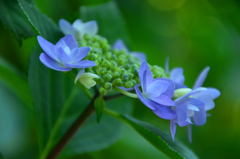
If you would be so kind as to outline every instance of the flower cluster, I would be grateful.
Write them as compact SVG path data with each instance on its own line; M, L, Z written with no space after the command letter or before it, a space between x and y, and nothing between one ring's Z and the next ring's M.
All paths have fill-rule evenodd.
M167 63L165 70L162 67L149 65L146 58L145 54L140 52L131 52L124 44L122 40L118 40L111 46L106 39L97 35L98 27L95 21L84 22L78 19L72 24L62 19L59 23L61 30L66 35L54 45L46 40L42 37L38 35L38 41L44 52L40 56L40 60L45 66L58 71L69 71L73 69L79 69L75 79L75 83L80 83L84 86L89 89L95 85L102 96L113 90L118 91L127 95L132 94L131 97L138 97L142 103L148 107L155 114L159 117L170 121L170 130L173 140L175 135L177 125L181 127L187 126L191 129L191 125L202 125L206 123L207 111L214 108L214 100L221 94L217 89L202 87L203 83L206 78L209 68L204 69L197 79L193 88L188 88L184 83L185 79L182 68L176 68L170 71Z

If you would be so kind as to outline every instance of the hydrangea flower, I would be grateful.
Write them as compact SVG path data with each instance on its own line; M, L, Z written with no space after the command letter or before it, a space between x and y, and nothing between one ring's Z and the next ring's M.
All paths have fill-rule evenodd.
M131 53L133 56L137 58L141 61L145 61L146 59L146 55L144 53L140 52L130 52L123 42L123 41L119 39L119 40L116 41L113 46L113 49L122 50L126 51L127 53Z
M193 88L194 89L186 88L181 88L174 91L178 93L179 94L174 96L180 96L175 101L176 105L175 109L176 113L176 118L171 120L170 125L170 130L173 140L176 132L176 126L178 125L181 127L189 125L189 139L191 142L191 126L192 124L199 125L197 126L202 125L206 123L207 111L213 109L215 105L213 100L217 98L220 94L220 93L217 89L213 88L208 88L202 87L203 84L207 76L209 70L209 66L202 71L197 79Z
M86 68L90 67L95 66L95 62L87 60L83 60L88 54L91 48L87 47L78 47L77 43L73 36L71 35L66 35L66 36L60 39L55 45L51 43L42 37L40 36L37 37L39 45L40 45L44 52L40 54L40 60L45 66L58 71L69 71L73 68Z
M139 86L135 86L135 90L138 97L144 105L151 109L155 114L161 118L166 119L175 119L176 117L174 110L172 110L171 106L175 106L175 102L171 99L173 95L174 89L174 84L171 80L167 79L160 78L154 79L152 73L149 68L146 62L143 62L140 67L139 74L140 82L142 91L140 91Z
M63 19L62 18L59 22L59 24L60 28L65 35L66 35L70 34L75 36L76 39L80 39L84 34L95 35L96 35L98 31L98 27L96 21L92 21L84 22L82 20L78 19L73 22L73 24L71 24L67 21Z

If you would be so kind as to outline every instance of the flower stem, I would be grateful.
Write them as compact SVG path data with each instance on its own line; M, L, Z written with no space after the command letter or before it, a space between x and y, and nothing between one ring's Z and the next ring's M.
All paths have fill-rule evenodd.
M134 93L129 92L124 90L117 87L114 88L114 89L119 92L122 93L122 94L132 98L138 98L138 96Z
M71 126L66 132L56 145L53 148L48 155L46 159L56 159L57 157L70 140L75 134L80 127L81 127L84 122L94 111L94 103L95 99L99 96L99 93L96 93L95 95L84 111L80 114Z

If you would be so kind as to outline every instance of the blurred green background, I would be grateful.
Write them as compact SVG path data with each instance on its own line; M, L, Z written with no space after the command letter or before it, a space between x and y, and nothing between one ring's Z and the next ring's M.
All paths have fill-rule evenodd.
M207 124L201 127L194 127L193 132L193 143L189 145L186 135L186 130L183 128L178 128L177 133L177 138L185 143L196 152L201 159L236 159L240 158L240 80L240 1L236 0L200 0L196 1L190 0L115 0L115 9L107 9L103 17L107 19L101 19L101 15L96 17L99 21L100 34L107 36L112 44L118 38L124 39L129 48L134 51L140 51L147 54L149 63L163 66L166 57L170 57L170 64L171 68L179 66L184 68L187 86L192 86L199 72L206 66L210 66L211 70L204 86L216 87L221 90L222 94L220 98L216 100L216 108L210 112ZM20 158L18 156L23 156L28 152L34 153L34 147L32 147L36 141L33 130L34 126L31 121L32 117L28 110L19 103L19 99L5 85L0 82L0 151L5 153L10 158ZM104 150L84 154L75 158L96 159L104 159L108 158L121 159L149 159L166 158L163 154L158 151L140 136L135 131L125 125L119 141ZM90 5L90 6L99 5L109 0L34 0L40 10L51 18L57 23L60 18L64 18L72 21L77 18L95 19L93 15L84 16L89 12L86 8L81 8L81 6ZM21 45L15 40L13 35L5 28L1 26L0 35L0 56L16 67L22 76L26 76L28 71L29 57L33 48L36 44L35 37L24 40ZM148 121L156 125L162 129L168 131L168 123L156 117L146 108L139 102L135 102L133 115L141 120Z

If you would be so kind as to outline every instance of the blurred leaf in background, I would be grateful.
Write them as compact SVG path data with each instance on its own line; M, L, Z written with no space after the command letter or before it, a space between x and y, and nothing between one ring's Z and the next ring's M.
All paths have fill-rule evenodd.
M0 151L6 158L36 158L37 150L37 127L31 114L36 114L23 105L32 105L30 89L27 84L28 75L31 76L31 87L33 91L34 100L42 100L38 107L44 110L37 112L42 119L42 113L52 116L41 120L51 121L51 125L42 123L49 130L59 114L59 110L69 94L71 87L69 75L63 77L57 73L46 69L38 61L39 50L33 54L33 49L36 45L36 39L31 36L41 34L53 42L61 35L56 24L61 17L72 21L79 17L85 20L97 20L101 34L107 37L112 44L118 38L123 39L131 50L145 52L150 63L154 64L163 65L165 58L169 56L171 67L182 66L185 70L187 84L191 86L200 70L207 65L212 67L205 86L210 85L219 88L222 93L221 99L217 100L216 107L211 113L208 123L202 127L193 127L193 143L186 145L193 149L200 158L209 159L216 158L220 159L231 158L239 158L240 136L240 102L239 98L240 60L239 48L240 38L240 23L239 19L240 11L240 3L236 0L202 0L198 1L182 0L117 0L113 1L107 0L35 0L36 8L29 1L19 0L0 0L0 54L1 58L0 69L0 102L0 122ZM74 156L68 154L71 150L67 149L62 157L98 159L113 158L119 159L126 158L136 158L140 159L153 158L168 158L158 151L134 131L125 126L122 135L118 134L109 137L109 143L105 145L99 140L102 136L111 134L112 131L103 120L102 125L97 125L94 115L88 122L92 122L94 127L90 128L86 127L84 131L77 134L82 136L93 128L105 130L98 136L93 136L94 141L86 137L86 142L95 142L95 147L81 147L84 143L77 140L68 145L74 147ZM168 123L157 118L139 102L134 102L133 117L152 123L161 129L168 131ZM176 137L186 142L185 129L181 129ZM68 117L81 105L75 101ZM87 97L81 97L81 101L84 105L88 102ZM119 121L111 121L118 128ZM119 138L121 139L110 147L107 147ZM31 65L31 73L28 74L28 65ZM15 37L23 44L21 47ZM50 19L41 13L45 13ZM101 147L106 149L100 151ZM70 118L68 122L74 120ZM97 152L87 152L93 150Z

